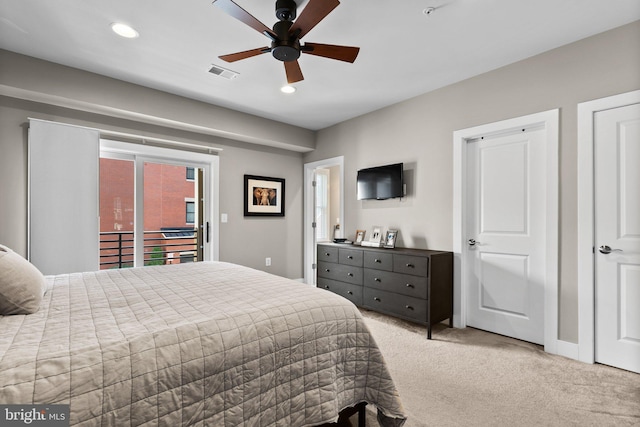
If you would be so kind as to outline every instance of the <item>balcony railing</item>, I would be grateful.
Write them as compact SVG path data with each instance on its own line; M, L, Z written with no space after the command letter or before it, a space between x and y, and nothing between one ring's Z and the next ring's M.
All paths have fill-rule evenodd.
M198 239L198 230L189 228L164 228L160 230L144 231L144 265L157 265L200 261ZM100 269L121 268L134 267L134 231L116 231L114 232L100 232Z

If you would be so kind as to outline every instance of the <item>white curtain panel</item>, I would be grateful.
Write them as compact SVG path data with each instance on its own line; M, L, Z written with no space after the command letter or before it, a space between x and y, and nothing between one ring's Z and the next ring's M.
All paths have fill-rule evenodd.
M29 169L29 259L44 275L98 270L99 266L99 130L34 119L29 119L28 153Z

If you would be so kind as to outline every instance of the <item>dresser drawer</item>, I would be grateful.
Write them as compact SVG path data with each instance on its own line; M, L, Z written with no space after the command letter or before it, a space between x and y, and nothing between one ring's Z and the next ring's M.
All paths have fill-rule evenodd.
M363 251L356 249L351 249L339 248L338 255L339 263L349 265L360 267L364 266L363 265Z
M317 260L320 261L334 262L337 263L338 261L338 248L329 246L318 245Z
M365 287L363 290L363 306L367 308L396 316L423 323L427 321L427 301L421 299L379 290Z
M323 278L318 278L317 283L317 287L333 292L351 301L357 306L362 306L362 286L347 283L339 282L334 280Z
M362 268L347 265L322 262L318 262L318 277L322 277L358 285L362 285L363 281L363 272Z
M368 269L364 271L364 286L380 290L397 293L426 300L428 296L427 287L427 278L385 271L378 271Z
M414 275L421 276L428 276L428 263L429 259L425 257L412 256L406 255L393 255L393 271L395 272Z
M364 253L364 267L373 269L391 271L393 270L393 255L390 253L386 253L378 251L368 251Z

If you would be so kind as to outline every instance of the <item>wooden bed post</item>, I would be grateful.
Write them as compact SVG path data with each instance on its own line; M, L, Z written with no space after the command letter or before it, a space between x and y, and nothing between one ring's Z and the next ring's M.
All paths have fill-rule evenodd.
M364 402L357 405L358 411L358 427L366 427L366 406L367 404L368 403Z

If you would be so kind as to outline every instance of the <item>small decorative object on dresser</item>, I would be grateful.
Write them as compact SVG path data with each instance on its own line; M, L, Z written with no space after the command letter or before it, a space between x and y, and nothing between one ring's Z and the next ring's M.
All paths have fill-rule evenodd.
M449 318L449 326L453 327L453 252L399 248L390 249L367 247L349 247L328 243L317 246L317 286L338 294L350 300L357 306L387 314L427 326L427 338L431 339L432 326Z
M382 227L378 226L373 226L371 232L369 239L365 241L363 240L361 243L362 246L377 247L382 247L383 244L382 239L383 238Z
M355 239L355 244L360 245L364 239L364 238L366 231L364 230L356 230Z
M396 230L388 230L385 239L384 247L387 248L394 248L395 246L396 241L398 233L398 231Z

